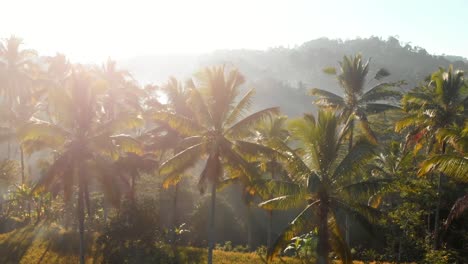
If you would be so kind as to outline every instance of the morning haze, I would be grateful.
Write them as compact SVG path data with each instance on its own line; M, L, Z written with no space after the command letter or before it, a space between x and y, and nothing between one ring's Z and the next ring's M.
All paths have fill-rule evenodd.
M468 37L463 31L468 9L466 1L245 1L208 0L190 1L90 1L18 0L2 4L0 43L0 263L159 263L168 264L203 263L289 263L293 264L370 263L468 263L468 241L468 161L468 84L463 73L468 70Z

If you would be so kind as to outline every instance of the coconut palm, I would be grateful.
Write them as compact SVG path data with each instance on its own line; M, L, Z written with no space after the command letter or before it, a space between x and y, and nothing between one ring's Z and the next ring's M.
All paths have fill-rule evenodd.
M399 99L402 95L392 88L400 86L405 82L385 83L380 83L365 91L366 80L369 70L369 61L364 62L361 55L359 55L349 57L345 55L340 63L340 73L337 77L338 82L344 93L344 97L340 96L328 91L315 88L310 91L310 94L319 98L314 102L321 107L330 107L341 111L341 116L347 124L349 143L348 150L352 149L355 124L355 120L357 120L362 132L371 142L376 143L378 138L370 127L368 120L368 115L380 113L392 109L398 109L397 105L384 103L385 100L392 99ZM378 70L373 79L379 82L390 74L386 69L382 68ZM331 67L324 70L325 73L336 75L337 72L335 68ZM349 244L349 223L346 215L346 240Z
M267 119L256 127L255 141L260 144L267 146L271 146L272 149L275 149L271 142L278 140L286 143L289 137L289 132L286 127L287 116L276 116L273 118ZM269 199L273 198L273 195L280 195L277 193L283 189L274 182L280 183L283 180L284 170L280 161L273 157L263 164L264 166L264 171L268 172L272 181L270 184L271 188L267 191L269 197L262 197ZM273 211L268 209L267 245L267 249L271 247L272 239Z
M453 179L458 182L464 183L468 183L468 122L466 122L464 128L456 126L450 128L440 129L437 134L437 141L445 141L452 147L451 151L441 154L433 155L429 157L421 164L421 168L419 172L420 175L425 175L434 171L437 171ZM468 195L465 195L457 200L452 207L443 225L444 226L443 233L449 227L452 221L460 217L468 208Z
M21 49L22 39L13 35L6 39L0 44L0 103L2 107L1 111L7 127L13 132L22 124L29 119L31 110L35 106L33 95L33 85L32 85L35 67L34 62L37 54L34 50L26 49ZM24 165L24 155L22 146L19 145L20 156L22 169L22 184L25 184ZM10 159L11 151L11 143L14 133L8 133L9 136L3 137L7 139L7 155Z
M295 120L291 123L290 130L293 138L298 139L302 147L299 151L295 151L280 141L276 141L277 146L288 158L285 167L290 177L297 184L288 195L281 196L259 204L263 208L271 210L278 209L286 209L305 206L305 208L290 224L283 232L268 251L268 259L270 260L284 248L294 236L302 232L309 232L317 227L318 242L316 250L317 254L316 263L330 263L328 256L330 249L336 252L341 258L344 263L351 263L351 255L340 230L336 215L341 211L353 215L364 223L369 224L368 220L375 221L378 214L376 210L365 203L360 203L354 193L367 183L352 176L362 171L366 162L372 157L373 145L363 139L359 140L344 158L340 158L339 151L343 144L344 129L339 125L339 118L330 112L319 110L318 116L307 115L302 119Z
M97 86L94 78L85 68L75 68L66 86L55 92L61 92L60 100L65 103L56 105L55 109L57 124L35 119L21 129L19 136L27 153L48 148L54 151L55 157L52 164L36 185L34 190L46 189L56 193L62 189L65 201L69 201L72 196L74 187L77 187L77 215L79 226L80 248L80 263L84 263L85 257L84 237L85 207L90 211L89 189L91 185L98 184L114 201L118 202L118 193L120 172L113 164L120 154L128 152L140 154L141 150L139 142L127 135L115 134L119 128L141 125L141 121L133 117L121 117L121 119L108 122L102 122L100 117L105 114L101 111L100 100L104 95L105 90Z
M214 226L216 191L218 183L222 181L224 177L232 177L243 175L254 178L255 171L247 161L242 157L239 143L250 135L255 124L272 114L278 113L278 108L270 108L259 111L243 118L247 109L250 105L254 93L253 89L249 91L236 103L236 99L240 91L240 87L244 82L244 77L236 70L231 70L226 74L224 67L213 67L204 69L196 75L196 83L190 81L189 86L190 92L190 106L195 116L188 118L171 112L159 112L154 115L156 120L165 121L171 127L183 135L188 137L180 143L180 151L161 165L160 171L161 175L170 175L177 177L188 168L194 165L203 157L207 157L205 165L199 179L199 187L201 192L205 191L207 183L211 183L211 208L209 222L210 230L208 252L208 263L212 264L212 253L214 246ZM225 176L224 169L228 169L232 173Z
M377 142L377 137L370 127L367 116L371 114L375 114L394 109L399 109L398 105L385 103L384 101L390 99L399 99L402 95L393 88L403 85L403 81L388 83L389 82L379 83L382 79L386 77L390 74L386 69L382 68L378 70L373 79L379 82L378 84L366 90L366 80L369 70L369 61L364 62L361 55L359 54L355 56L344 56L340 63L340 73L337 77L338 82L344 93L344 97L325 90L315 88L310 90L310 94L317 97L316 104L321 107L337 109L345 122L349 123L348 127L349 131L349 149L352 147L355 124L355 120L359 121L359 124L364 135L372 142ZM337 75L336 68L327 68L323 71L328 74Z
M442 68L432 74L427 83L414 89L403 97L402 102L403 109L408 114L402 120L398 121L395 127L396 132L407 131L406 147L414 144L414 151L418 152L423 146L427 146L427 154L442 155L447 154L447 146L448 142L446 138L437 135L454 126L462 127L465 120L468 101L467 90L467 86L464 80L464 75L463 71L455 70L450 66L447 71ZM434 230L435 237L434 242L434 248L438 247L439 222L442 173L439 173L438 182L438 200L435 213ZM436 156L432 159L441 159L441 157Z
M95 69L101 78L108 90L105 98L103 98L103 106L108 120L114 119L120 113L134 112L140 110L140 99L145 95L143 90L137 86L129 72L125 70L118 69L116 61L109 58L106 62L100 69Z
M31 85L33 64L37 54L34 50L24 49L20 49L20 47L23 43L21 38L16 37L13 35L9 38L4 40L0 45L0 66L2 69L2 79L3 85L0 86L2 88L0 92L3 96L8 108L18 107L29 100L29 96L32 94Z
M192 111L188 105L189 95L190 97L189 89L175 78L171 77L166 84L157 88L158 92L162 92L166 96L167 102L159 107L184 117L189 118L193 116ZM158 122L155 129L149 131L145 134L150 135L148 142L151 150L161 152L161 159L163 159L165 155L173 154L178 152L177 147L184 137L180 133L164 123ZM179 194L180 182L186 175L183 173L178 174L175 178L174 175L170 175L163 180L163 188L167 189L172 185L174 191L173 196L172 235L172 243L174 255L178 258L177 243L177 230L179 227L177 210Z

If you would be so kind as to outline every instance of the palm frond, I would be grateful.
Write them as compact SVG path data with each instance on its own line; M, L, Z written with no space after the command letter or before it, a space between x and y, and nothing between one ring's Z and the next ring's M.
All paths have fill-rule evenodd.
M187 169L193 166L200 158L205 152L207 147L205 143L200 143L187 148L173 156L173 157L161 164L159 172L162 175L171 175L184 172Z
M333 215L330 220L329 218L328 225L330 237L329 239L330 245L334 252L339 256L342 263L345 264L351 264L353 263L352 259L352 255L349 246L348 246L343 238L343 235L336 221L336 217L333 213L332 215Z
M368 103L362 107L366 113L371 114L376 114L381 113L386 111L395 110L400 110L402 109L398 106L389 104Z
M458 199L457 200L452 207L447 218L444 223L444 228L446 229L450 226L452 222L461 216L468 208L468 194L466 194L466 195Z
M204 131L203 127L198 124L191 119L172 113L164 112L160 111L153 114L152 117L155 121L161 121L166 123L167 125L181 134L187 136L191 136L200 132L200 131Z
M468 157L456 154L441 154L429 158L422 163L420 169L418 173L420 175L424 175L430 172L435 170L443 173L455 180L466 183L468 182Z
M234 149L242 155L247 161L251 162L264 160L277 159L281 159L281 154L273 149L263 145L251 142L240 140L235 140L234 143Z
M272 107L259 111L248 116L233 125L225 131L225 135L229 137L235 138L244 137L251 134L255 126L256 125L272 115L275 115L279 114L279 107Z
M308 231L312 229L312 227L316 226L318 220L314 211L316 208L319 202L317 201L308 205L290 224L286 227L268 250L267 255L267 260L270 261L281 252L281 250L285 248L297 234L301 232L306 230Z
M358 168L362 169L366 163L374 154L375 146L368 141L364 139L359 139L357 143L353 146L349 153L343 158L334 171L333 176L332 174L332 179L337 179L349 176L351 172L356 172Z
M259 204L259 207L266 210L286 210L294 208L300 208L304 206L307 202L307 193L302 190L296 193L281 196L271 199L270 199Z
M343 97L340 96L328 91L322 89L314 88L308 91L309 95L319 97L315 101L316 104L320 106L328 107L332 107L340 109L344 108L345 104Z
M244 115L245 111L247 111L250 107L252 103L252 98L255 94L255 90L251 88L237 104L231 112L224 123L224 126L229 126L231 125Z
M400 100L402 97L402 93L394 89L397 87L399 87L405 83L401 81L400 82L386 83L382 83L372 88L366 92L362 95L359 101L362 103L365 103L385 100L390 99L395 99Z

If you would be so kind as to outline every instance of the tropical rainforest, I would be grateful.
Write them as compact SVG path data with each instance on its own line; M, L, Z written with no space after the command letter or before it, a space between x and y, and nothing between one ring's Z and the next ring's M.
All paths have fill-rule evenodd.
M0 261L6 263L398 263L468 263L468 258L468 81L463 79L468 63L463 57L431 55L423 48L400 42L396 37L346 40L317 39L295 47L279 47L266 50L223 50L192 57L141 57L119 61L109 59L100 65L72 63L64 54L45 56L25 47L22 38L11 35L0 42Z

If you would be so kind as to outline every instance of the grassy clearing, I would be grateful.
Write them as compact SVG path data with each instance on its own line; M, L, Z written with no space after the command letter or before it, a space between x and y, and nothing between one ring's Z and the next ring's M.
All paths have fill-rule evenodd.
M56 225L47 226L43 225L29 225L4 234L0 234L0 263L7 264L58 264L79 263L78 255L79 247L77 233L68 231ZM255 253L225 252L227 251L214 250L214 263L219 264L245 263L252 264L263 264L261 258ZM206 263L206 249L187 247L179 249L180 259L182 263L193 264ZM102 257L96 247L95 242L98 234L87 234L87 263L92 264L102 263ZM291 258L282 258L282 260L277 259L272 263L277 264L281 263L296 264L301 264L299 260ZM362 263L357 261L354 263Z

